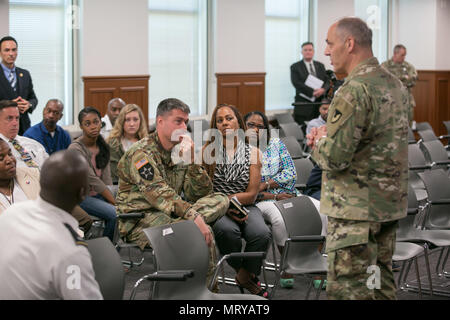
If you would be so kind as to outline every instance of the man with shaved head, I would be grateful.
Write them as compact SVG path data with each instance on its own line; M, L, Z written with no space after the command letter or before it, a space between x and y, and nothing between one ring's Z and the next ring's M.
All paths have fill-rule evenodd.
M88 192L88 165L85 159L72 149L55 153L45 161L41 169L40 188L40 196L35 200L24 201L13 205L0 216L0 241L6 245L0 246L0 299L18 299L23 300L46 299L103 299L96 281L90 255L83 240L75 233L78 223L70 214L77 204L81 202Z
M108 102L107 111L106 115L101 119L104 124L104 125L101 131L102 136L106 139L107 139L110 133L114 126L116 120L122 109L126 104L121 98L113 98Z
M331 60L335 72L348 74L344 83L336 94L329 109L326 126L312 129L308 136L309 144L313 149L312 157L323 171L321 201L321 212L328 216L328 230L326 242L328 257L327 294L329 299L396 299L396 289L392 269L392 257L395 247L397 221L406 215L408 183L408 146L407 142L409 97L407 90L396 77L380 66L372 51L372 32L364 21L358 18L343 18L329 28L325 53Z

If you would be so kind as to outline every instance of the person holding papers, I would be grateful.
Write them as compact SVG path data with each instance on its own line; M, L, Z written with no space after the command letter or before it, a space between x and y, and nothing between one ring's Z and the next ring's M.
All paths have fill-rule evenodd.
M311 106L308 106L307 103L313 103L321 100L330 87L330 82L323 64L313 60L314 54L314 48L313 43L307 42L302 44L302 60L291 65L291 81L296 90L295 101L297 103L303 103L306 105L296 105L294 109L294 117L297 123L304 126L304 121L308 121L315 118L319 115L317 107L313 108L314 112L311 112Z

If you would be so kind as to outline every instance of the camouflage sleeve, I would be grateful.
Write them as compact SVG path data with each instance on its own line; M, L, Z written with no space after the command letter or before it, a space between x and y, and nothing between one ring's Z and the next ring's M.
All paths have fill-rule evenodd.
M362 85L350 82L346 86L341 88L339 94L334 99L330 108L327 124L327 136L320 139L317 144L313 152L312 156L321 169L328 171L342 171L348 168L350 165L357 147L361 139L366 120L368 103L364 95L365 90Z
M183 188L185 197L187 201L191 202L195 202L199 199L208 195L213 192L213 188L211 180L205 169L201 165L193 164L188 166L188 167Z
M412 64L408 64L408 80L405 87L410 88L414 87L418 78L418 76L417 72L415 68Z
M144 198L150 203L152 207L159 211L163 212L170 216L172 212L177 216L188 219L192 215L191 204L183 200L176 192L176 191L167 184L154 160L152 155L148 154L142 150L138 150L132 155L129 169L131 182L136 185ZM185 216L188 212L189 210L189 215Z

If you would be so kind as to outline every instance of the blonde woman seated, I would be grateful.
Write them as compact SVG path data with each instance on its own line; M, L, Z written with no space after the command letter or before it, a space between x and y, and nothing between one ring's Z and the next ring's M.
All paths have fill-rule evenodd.
M141 108L135 104L127 104L121 111L107 140L110 148L110 157L111 177L114 185L118 183L117 168L118 162L126 151L136 142L144 138L148 135L148 129L146 121Z

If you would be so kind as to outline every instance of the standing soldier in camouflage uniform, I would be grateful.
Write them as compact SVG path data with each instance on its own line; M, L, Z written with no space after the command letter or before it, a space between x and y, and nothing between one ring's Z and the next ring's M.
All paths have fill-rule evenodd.
M116 199L117 212L122 214L131 213L145 213L145 217L141 219L132 219L119 222L120 235L130 241L138 244L141 249L149 244L143 229L150 227L173 223L184 219L194 221L204 236L207 243L210 248L210 273L212 273L215 259L215 246L212 231L208 225L213 223L227 212L229 203L226 195L219 193L213 193L212 182L203 167L193 163L194 144L188 136L180 135L176 132L187 132L186 127L190 110L188 106L178 99L165 99L158 105L156 117L156 131L152 134L136 143L127 151L118 163L119 189ZM174 163L172 156L174 147L180 143L187 144L191 154L191 163Z
M392 269L392 257L395 247L397 221L406 215L407 197L408 150L407 145L408 119L408 93L398 79L381 67L372 52L372 33L365 22L358 18L344 18L331 26L328 32L326 54L331 60L336 72L349 74L345 82L336 94L330 107L326 126L314 128L308 136L310 146L314 147L313 158L323 170L321 202L321 211L328 216L328 228L326 248L328 260L327 294L329 299L396 299L396 289Z
M382 65L384 67L390 72L398 78L408 90L409 94L410 103L409 116L409 121L411 125L414 117L414 107L416 106L414 98L412 94L412 89L415 85L418 78L418 75L413 65L405 61L406 53L406 47L400 44L395 46L394 51L393 57L389 60L384 62Z

